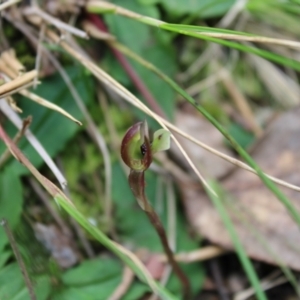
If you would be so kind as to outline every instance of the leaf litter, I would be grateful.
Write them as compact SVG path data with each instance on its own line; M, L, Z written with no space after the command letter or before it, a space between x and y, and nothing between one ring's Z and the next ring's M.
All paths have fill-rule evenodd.
M252 174L238 169L221 182L227 194L227 206L239 235L248 254L252 258L274 264L278 264L277 257L284 264L293 269L300 270L299 252L300 244L300 233L298 227L281 203L277 201L275 196L267 190L258 178ZM299 152L300 146L299 132L300 126L299 114L300 108L284 113L272 122L265 135L258 143L253 152L253 157L263 170L273 175L296 185L300 185L300 167L298 163L300 156ZM232 244L229 236L212 204L206 195L197 187L187 189L182 186L181 191L183 195L184 203L189 221L198 233L213 242L225 248L232 249ZM281 188L296 207L300 211L300 193L289 189ZM267 247L249 229L249 223L263 238ZM272 249L272 256L269 249Z

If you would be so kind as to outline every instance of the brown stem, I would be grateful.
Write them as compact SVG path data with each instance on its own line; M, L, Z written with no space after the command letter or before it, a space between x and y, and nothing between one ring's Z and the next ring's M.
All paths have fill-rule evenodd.
M147 199L145 192L145 188L144 172L138 172L131 169L129 176L129 184L132 191L142 209L145 211L151 223L154 227L160 239L169 262L172 267L174 272L178 278L182 285L183 291L183 299L185 300L190 299L190 285L188 279L176 261L173 253L169 245L166 233L162 224L158 216Z

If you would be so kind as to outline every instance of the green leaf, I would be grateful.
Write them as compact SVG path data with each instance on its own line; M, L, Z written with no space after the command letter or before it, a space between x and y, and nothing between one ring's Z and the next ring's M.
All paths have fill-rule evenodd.
M149 288L145 285L141 283L137 282L133 283L135 284L132 284L128 291L122 298L122 300L126 300L139 299L147 292L151 292Z
M160 0L160 2L168 11L171 15L181 16L185 14L191 14L196 15L201 18L206 18L217 17L222 15L226 13L235 2L235 0L200 0L202 1L196 0L184 0L186 1L178 0Z
M86 285L97 282L103 282L111 279L118 276L122 271L122 267L120 263L116 260L111 258L98 258L96 259L86 260L77 267L69 270L64 273L62 277L62 280L64 284L69 286Z
M66 143L71 139L80 128L78 125L59 114L37 104L22 96L18 104L22 107L23 111L22 118L32 114L33 120L30 129L47 151L52 158L54 156L65 147ZM80 120L84 119L83 118L68 88L58 73L42 81L35 91L35 93L56 104L63 108L72 115ZM72 66L65 69L82 97L86 104L90 103L94 94L93 81L85 73L81 67ZM24 137L20 143L20 148L24 153L36 167L40 166L43 162L42 158L38 154L27 141ZM15 173L21 175L28 174L28 170L16 160L12 158L8 163L9 167L13 169ZM4 124L7 131L12 137L16 130L11 123ZM4 151L5 147L3 143L0 143L0 154Z
M53 296L52 300L104 300L109 299L109 297L113 292L119 283L120 281L120 275L119 278L115 277L107 281L103 282L96 283L89 285L85 286L71 287L63 290L57 294Z
M17 263L12 263L5 267L0 270L0 299L16 300L31 300L27 287L25 285L24 280L22 276L21 271ZM35 294L38 300L45 300L49 297L51 286L50 278L47 276L41 276L31 279L34 289Z
M123 266L115 259L104 257L85 261L78 266L65 272L62 277L62 281L64 285L60 292L56 293L53 299L57 300L62 299L72 299L76 300L85 299L94 299L92 300L108 299L109 297L120 283L122 279ZM126 294L122 299L138 299L146 292L150 291L149 287L139 282L133 282L130 288Z
M239 145L245 149L251 145L254 141L255 140L255 136L251 132L247 131L242 127L239 125L235 123L231 123L228 129L229 134L236 140Z
M17 263L13 263L0 270L0 299L11 299L23 288L24 284L24 282L20 272L21 272Z
M154 131L153 139L151 147L153 154L160 151L164 151L169 149L170 147L170 135L171 135L170 131L164 129L160 129L155 132Z
M23 202L22 187L20 180L17 174L13 170L9 169L5 169L4 171L0 172L0 220L4 218L7 220L9 225L12 230L15 228L19 221L21 215ZM8 243L8 239L2 226L0 226L0 254L4 246Z
M50 294L51 288L51 281L49 277L47 276L41 276L34 280L34 286L35 294L38 300L47 300ZM20 292L16 294L13 298L9 298L12 300L31 300L27 287L24 286Z
M3 252L2 252L0 256L0 269L5 265L7 261L12 255L12 253L7 251Z

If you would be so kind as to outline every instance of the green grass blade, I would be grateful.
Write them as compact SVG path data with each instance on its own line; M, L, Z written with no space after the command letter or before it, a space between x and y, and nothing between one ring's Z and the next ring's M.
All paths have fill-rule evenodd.
M185 26L174 24L160 24L159 27L166 30L190 36L197 38L200 38L204 40L209 41L234 49L244 52L251 53L269 60L274 62L291 68L295 70L300 71L300 62L293 59L282 56L271 52L254 47L249 46L234 42L229 41L204 35L201 34L201 31L204 32L200 27L199 32L195 32L195 29L191 30L184 29ZM220 30L219 33L223 33L223 30ZM245 36L249 36L249 34L244 34ZM217 30L213 32L218 32ZM241 33L238 34L241 35Z
M162 299L169 300L176 300L177 298L164 288L158 284L152 279L146 278L144 271L129 257L118 247L116 243L112 241L103 233L99 229L94 226L72 205L61 196L57 195L55 198L56 202L67 211L67 213L71 216L84 228L98 241L103 245L114 253L133 270L140 280L149 285Z
M115 47L121 51L157 74L161 78L169 84L175 90L183 97L189 102L211 123L223 134L237 151L245 160L256 172L266 186L282 203L298 225L300 228L300 215L296 208L292 203L281 191L263 172L260 168L246 151L242 148L219 122L215 119L184 90L174 81L153 65L131 51L127 48L115 42Z
M207 192L214 205L220 216L230 236L238 256L240 261L247 276L257 296L257 299L262 300L268 300L262 288L254 268L250 260L247 255L243 246L240 240L228 213L227 212L225 207L220 196L222 191L220 189L218 184L212 181L210 183L214 190L218 195L218 196L213 195L208 189Z
M157 27L165 30L174 32L180 34L186 35L212 42L235 49L240 51L245 52L251 53L257 55L274 62L291 68L295 70L300 71L300 62L293 59L289 58L264 50L234 42L229 41L218 38L211 37L201 34L201 32L229 33L239 35L250 36L250 33L238 32L232 31L224 29L199 26L184 25L178 24L172 24L164 22L160 20L148 17L134 13L129 10L123 8L106 2L99 1L97 6L93 4L87 5L87 11L94 13L104 13L107 11L128 17L151 26Z

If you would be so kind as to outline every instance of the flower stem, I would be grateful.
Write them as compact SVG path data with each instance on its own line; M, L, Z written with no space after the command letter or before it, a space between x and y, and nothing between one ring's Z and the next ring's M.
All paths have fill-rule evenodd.
M148 217L151 223L155 229L160 239L169 262L174 272L178 278L182 285L183 291L183 299L186 300L190 299L190 285L188 279L176 261L173 253L169 245L166 233L162 224L158 216L153 208L149 202L145 194L145 188L144 171L137 171L131 170L128 178L130 187L140 206L144 210Z

